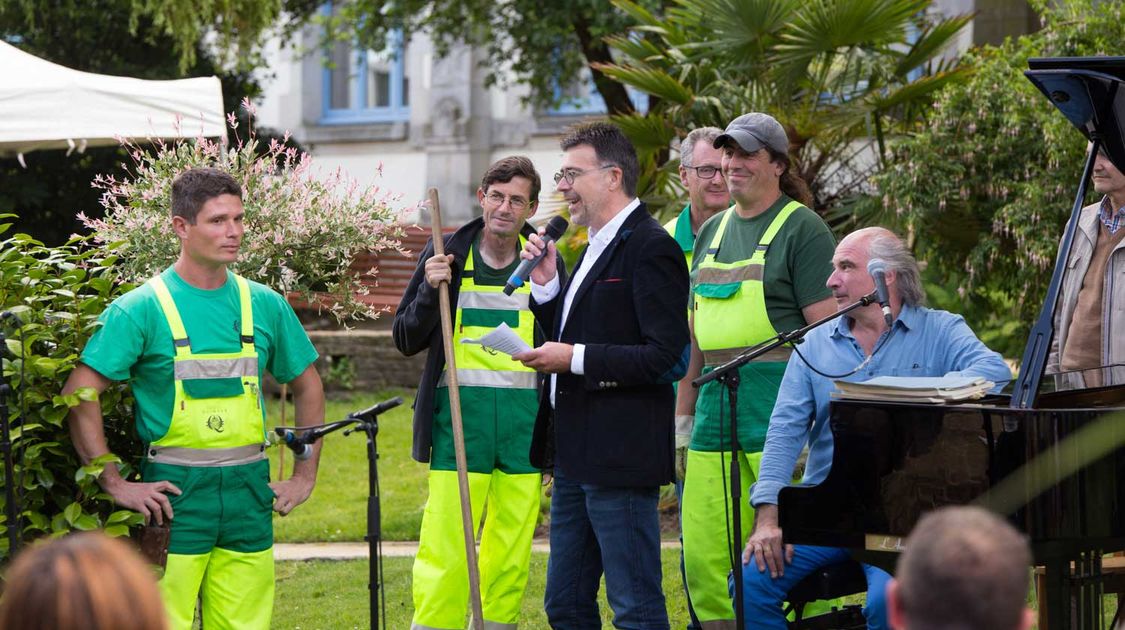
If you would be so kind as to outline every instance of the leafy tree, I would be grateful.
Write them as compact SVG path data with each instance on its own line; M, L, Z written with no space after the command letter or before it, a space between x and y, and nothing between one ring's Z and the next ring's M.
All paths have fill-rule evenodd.
M488 53L488 84L525 84L531 88L530 103L543 107L560 103L560 88L576 81L584 68L592 67L593 80L610 113L627 113L636 110L624 86L604 74L596 64L612 62L612 52L604 37L622 32L630 23L628 15L610 6L603 0L572 0L568 2L543 2L539 0L514 0L499 3L491 0L405 0L389 3L378 0L338 0L334 5L334 13L325 20L330 38L356 42L375 49L384 49L389 32L399 29L408 34L424 30L431 35L439 54L444 55L458 41L483 47ZM668 0L637 0L647 9L656 10Z
M918 258L929 263L926 271L932 301L963 313L985 341L1008 356L1018 356L1043 300L1060 239L1073 202L1084 159L1086 141L1022 74L1030 57L1103 55L1118 52L1125 35L1125 7L1121 4L1089 0L1035 1L1032 6L1043 16L1043 31L970 52L965 60L976 69L970 81L948 87L936 96L928 126L892 147L891 167L874 178L878 193L867 203L911 237Z
M791 142L790 155L795 170L810 184L818 211L834 208L863 192L869 176L885 166L887 138L919 128L935 91L965 78L965 71L939 56L968 21L970 16L943 18L929 12L931 0L679 0L661 16L632 0L614 0L614 5L634 18L630 31L610 36L606 42L619 53L619 62L594 66L610 77L658 98L648 113L613 116L634 141L646 165L642 185L648 198L679 198L675 173L676 162L668 158L668 146L695 126L723 126L737 115L751 111L769 112L785 126Z
M7 37L14 36L38 49L37 41L62 49L57 58L66 60L68 53L79 52L80 56L70 58L71 64L82 63L103 67L122 62L139 64L135 72L123 73L133 77L145 71L143 58L130 60L129 55L117 54L116 47L137 45L137 40L150 44L161 40L174 55L180 73L186 73L194 66L203 49L199 42L212 38L205 50L207 55L226 65L245 71L260 65L259 50L264 37L275 28L284 32L300 25L320 5L320 0L64 0L48 3L37 0L7 0L0 4L0 34ZM101 48L89 48L90 39L99 39L111 45ZM113 37L123 31L128 37ZM71 25L83 28L73 30L67 29ZM11 25L19 25L18 30L10 30Z

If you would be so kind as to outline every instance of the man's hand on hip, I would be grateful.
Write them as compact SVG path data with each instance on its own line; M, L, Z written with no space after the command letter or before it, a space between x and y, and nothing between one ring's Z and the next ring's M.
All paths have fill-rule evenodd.
M763 504L756 507L754 530L747 542L742 557L743 564L748 565L753 560L756 564L760 573L768 568L773 579L784 575L784 566L792 561L794 551L793 546L783 544L782 531L778 524L777 505Z
M513 360L518 360L528 367L544 373L566 373L570 371L574 349L573 345L557 342L547 342L539 347L512 356Z
M104 486L105 491L112 496L116 505L135 511L143 515L146 524L154 521L159 525L163 525L165 517L170 521L173 517L173 512L167 493L178 495L182 494L181 490L169 481L145 482L129 482L118 477L116 482Z
M276 497L272 508L282 516L285 516L295 508L309 498L316 482L300 475L295 475L284 481L272 482L269 485Z

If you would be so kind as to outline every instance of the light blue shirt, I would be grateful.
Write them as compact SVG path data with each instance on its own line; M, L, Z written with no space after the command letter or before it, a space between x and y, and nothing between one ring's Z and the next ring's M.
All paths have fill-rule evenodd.
M833 440L828 421L830 394L834 389L833 380L814 373L795 352L789 360L769 424L758 480L751 492L751 505L776 504L780 489L790 484L794 466L806 441L810 446L803 482L815 484L824 480L832 466ZM863 369L842 381L857 382L880 376L979 376L996 383L996 392L1012 377L1010 369L999 354L986 347L975 335L959 315L923 307L904 306L893 325L894 334ZM802 355L821 372L838 375L851 371L863 362L865 355L850 329L850 319L845 316L810 332L798 347ZM886 331L876 344L882 343Z

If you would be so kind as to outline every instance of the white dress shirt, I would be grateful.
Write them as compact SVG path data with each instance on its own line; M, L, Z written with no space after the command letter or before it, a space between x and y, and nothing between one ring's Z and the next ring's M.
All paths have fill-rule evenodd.
M640 203L639 199L635 198L599 230L589 229L587 249L580 264L571 277L562 304L563 311L560 323L559 336L565 327L574 295L583 282L586 276L613 239L629 215L639 207ZM531 282L531 294L536 303L543 304L555 298L561 289L558 274L544 286ZM571 373L580 375L584 374L584 344L574 344L570 368ZM552 373L550 381L550 400L553 407L555 401L556 375Z

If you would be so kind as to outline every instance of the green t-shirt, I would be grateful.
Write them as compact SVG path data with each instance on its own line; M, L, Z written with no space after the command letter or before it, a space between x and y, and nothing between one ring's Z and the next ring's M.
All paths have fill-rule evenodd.
M768 316L775 331L788 332L806 324L801 308L832 296L825 283L832 272L831 262L835 246L834 238L828 227L815 212L802 206L792 213L773 240L766 255L763 289ZM735 213L730 220L715 260L722 263L731 263L749 258L774 219L791 199L784 194L765 212L748 220ZM721 212L704 223L697 238L692 269L693 284L698 266L704 258L723 215Z
M515 259L503 269L495 269L486 264L480 254L480 247L481 236L479 232L472 245L474 277L474 281L477 285L488 286L504 286L521 261L519 254L520 248L517 243Z
M173 366L174 352L170 328L153 289L146 283L115 300L98 319L102 323L82 352L81 362L111 380L130 382L136 400L135 421L139 437L147 443L155 442L168 431L175 394ZM318 355L291 307L280 294L259 283L249 281L254 327L255 346L259 357L259 376L264 368L282 384L293 380L315 361ZM237 285L229 271L227 282L219 289L205 290L190 286L170 267L161 274L175 302L195 353L239 352L240 348L241 313Z

